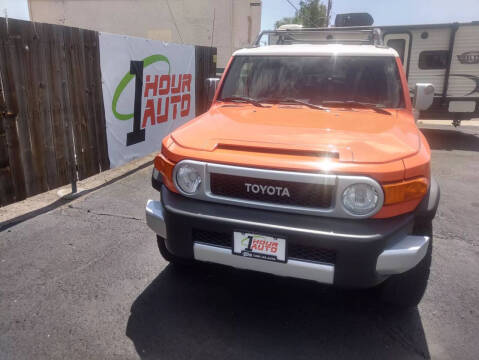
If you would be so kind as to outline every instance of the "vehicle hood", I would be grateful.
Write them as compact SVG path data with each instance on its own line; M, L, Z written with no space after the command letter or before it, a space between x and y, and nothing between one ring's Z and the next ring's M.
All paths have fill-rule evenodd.
M215 152L220 149L303 155L319 154L318 156L329 154L343 162L372 163L384 163L404 158L417 152L420 144L419 132L411 117L394 110L390 111L392 115L382 114L370 109L333 109L325 111L294 105L275 105L262 108L246 104L224 104L214 106L206 113L176 130L171 134L171 139L180 146L188 149Z

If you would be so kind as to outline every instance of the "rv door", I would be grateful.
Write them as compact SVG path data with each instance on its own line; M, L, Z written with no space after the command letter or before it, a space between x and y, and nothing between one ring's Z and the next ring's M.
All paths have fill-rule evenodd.
M411 34L406 32L400 33L390 33L386 32L384 36L384 42L387 46L395 49L398 53L403 65L406 76L408 75L409 55L410 46L411 40Z

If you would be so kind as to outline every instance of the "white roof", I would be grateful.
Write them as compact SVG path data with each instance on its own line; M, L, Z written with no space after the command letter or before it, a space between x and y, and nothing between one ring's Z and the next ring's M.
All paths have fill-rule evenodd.
M347 56L391 56L398 57L398 53L394 49L386 47L380 47L373 45L357 45L335 44L293 44L289 45L275 45L260 47L240 49L233 53L233 56L240 55L246 55L250 56L261 55L272 55L295 56L319 56L324 55Z

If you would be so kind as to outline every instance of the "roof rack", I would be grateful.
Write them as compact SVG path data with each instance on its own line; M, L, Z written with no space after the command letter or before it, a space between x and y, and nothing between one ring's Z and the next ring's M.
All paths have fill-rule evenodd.
M363 27L340 27L318 28L305 28L266 30L261 32L256 39L253 46L257 47L261 46L261 40L265 35L269 36L267 45L312 44L327 44L331 43L336 44L362 44L369 45L384 46L382 34L380 28L361 26Z

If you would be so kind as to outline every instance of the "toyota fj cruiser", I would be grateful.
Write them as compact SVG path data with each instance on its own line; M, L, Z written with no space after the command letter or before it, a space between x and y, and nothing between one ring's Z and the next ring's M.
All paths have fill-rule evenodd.
M427 286L432 250L432 223L439 201L439 186L430 174L430 147L416 125L409 90L401 62L396 51L381 45L378 41L308 44L286 43L283 38L281 45L247 48L234 53L216 90L216 81L210 78L209 86L215 87L215 93L210 110L163 138L161 153L155 157L152 184L161 194L161 201L149 200L146 207L147 223L156 234L161 255L171 263L209 262L339 286L360 288L377 287L383 301L402 306L415 306L421 299ZM417 84L414 98L415 110L427 109L435 91L429 84ZM290 40L295 32L287 32Z

